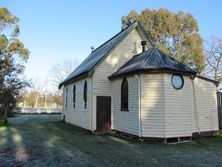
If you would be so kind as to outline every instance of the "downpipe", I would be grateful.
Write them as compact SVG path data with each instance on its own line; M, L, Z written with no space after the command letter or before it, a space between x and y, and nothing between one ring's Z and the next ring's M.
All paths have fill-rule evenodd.
M143 136L142 135L142 131L141 122L142 122L141 117L141 79L136 73L135 77L137 78L139 87L138 94L139 99L138 100L138 106L139 110L138 112L139 122L139 126L138 124L139 128L139 137Z
M197 104L196 97L195 87L194 80L196 76L195 76L191 77L191 78L193 89L193 94L194 106L195 118L196 116L195 121L195 122L197 125L197 127L199 135L200 135L200 131L199 120L197 108Z

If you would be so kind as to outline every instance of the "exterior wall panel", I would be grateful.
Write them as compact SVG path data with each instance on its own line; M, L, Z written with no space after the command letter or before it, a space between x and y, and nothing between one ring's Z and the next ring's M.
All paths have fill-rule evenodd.
M209 131L218 130L218 121L217 102L217 96L216 91L217 93L216 86L212 83L210 82L199 78L195 78L194 81L196 98L197 112L193 112L193 117L192 121L193 127L193 132L199 132L199 129L201 132L205 131Z
M187 76L183 76L184 82L182 89L178 90L176 90L173 86L171 82L172 74L164 74L164 78L165 104L165 137L168 138L173 137L177 137L192 136L192 119L193 107L192 84L191 79Z
M135 49L139 54L141 51L141 46L140 44L142 40L142 37L141 37L136 29L134 29L118 46L114 49L96 69L94 72L93 77L93 130L96 130L96 97L99 96L112 96L112 88L111 81L107 78L116 71L136 54ZM136 49L135 48L136 45Z
M139 102L138 104L139 99L138 94L139 88L138 83L138 79L134 76L130 77L127 77L129 94L128 95L128 105L129 111L121 111L121 89L122 79L118 79L112 82L112 96L113 98L112 103L113 109L113 113L112 117L113 117L112 121L113 129L116 130L135 135L139 136L139 125L138 108Z
M89 130L91 129L91 98L92 100L91 95L92 89L91 84L92 82L91 78L86 78L88 79L83 79L75 82L66 86L68 86L68 102L67 109L64 105L64 114L67 122L78 126ZM87 81L87 107L88 108L84 109L83 92L83 90L85 81ZM76 101L75 108L73 108L73 88L74 84L76 87ZM67 93L64 93L64 101L66 96L65 94ZM64 91L66 87L65 85L64 89ZM65 105L65 100L64 103Z
M164 122L164 75L162 74L142 74L141 77L141 124L142 136L145 137L164 138L165 127Z

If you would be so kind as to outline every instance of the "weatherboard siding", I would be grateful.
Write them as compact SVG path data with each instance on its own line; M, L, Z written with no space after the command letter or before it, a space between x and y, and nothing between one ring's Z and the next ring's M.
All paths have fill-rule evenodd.
M64 105L64 112L66 122L70 123L77 126L87 129L91 130L91 95L92 89L91 78L89 78L85 79L79 80L70 84L64 87L64 92L65 92L66 87L68 86L68 102L67 109ZM83 92L84 88L84 84L87 79L87 109L84 109ZM74 109L73 107L73 88L74 84L76 87L76 104ZM64 93L64 104L65 104L65 98L66 94Z
M129 111L121 111L121 89L122 79L118 79L112 82L112 98L113 96L112 103L113 108L112 111L112 121L113 129L116 130L135 135L139 136L139 117L138 113L139 99L139 89L138 80L135 76L131 76L126 78L128 82L128 88L129 92L128 97L128 107Z
M183 76L184 82L182 89L178 90L176 90L173 86L171 81L172 75L173 74L164 74L164 87L165 115L165 138L176 137L192 136L192 117L193 109L192 88L192 84L191 79L187 76Z
M141 77L141 126L142 136L145 137L164 138L165 127L164 122L164 75L162 74L142 74Z
M135 42L136 42L137 52L140 53L141 51L141 46L140 44L142 40L142 37L141 37L136 29L134 29L114 50L98 65L93 74L93 130L96 130L96 97L99 96L112 96L112 90L111 81L107 78L116 71L124 64L136 54L134 51Z
M193 117L192 122L193 128L193 132L199 132L198 128L199 130L200 128L200 132L209 131L218 130L218 118L217 105L217 101L216 92L217 92L215 84L213 84L213 83L199 78L195 78L194 81L196 98L197 110L197 112L193 112Z

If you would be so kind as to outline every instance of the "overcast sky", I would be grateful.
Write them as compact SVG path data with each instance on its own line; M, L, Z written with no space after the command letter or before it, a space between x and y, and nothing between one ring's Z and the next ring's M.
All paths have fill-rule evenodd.
M97 47L121 30L121 17L129 13L133 9L139 12L143 9L147 8L152 9L166 8L175 12L182 11L191 13L198 21L202 37L206 39L211 35L215 35L222 38L222 12L221 14L222 1L218 0L213 1L189 0L184 1L168 0L112 0L108 1L102 0L94 0L89 1L83 0L79 1L69 0L29 0L25 1L17 0L0 0L0 6L5 6L14 14L20 18L20 25L21 33L19 38L22 40L31 53L26 66L26 74L28 78L38 78L44 81L48 73L48 72L53 65L65 60L77 60L80 62L89 55L91 46Z

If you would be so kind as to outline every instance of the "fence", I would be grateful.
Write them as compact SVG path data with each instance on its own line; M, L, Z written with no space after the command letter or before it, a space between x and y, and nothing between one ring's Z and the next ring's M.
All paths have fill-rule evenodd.
M20 112L18 113L27 114L40 114L45 113L52 114L55 113L53 114L60 113L62 112L58 109L54 108L49 109L39 108L21 108Z
M219 124L219 129L222 129L222 92L218 92L217 95L218 110L218 114Z

